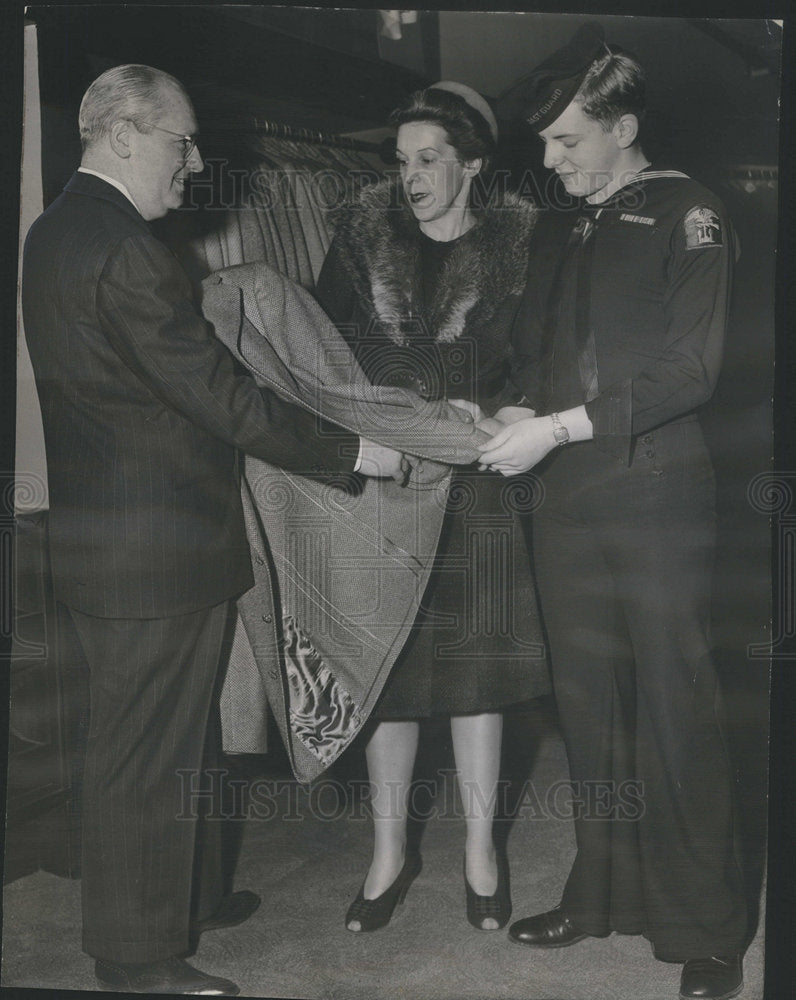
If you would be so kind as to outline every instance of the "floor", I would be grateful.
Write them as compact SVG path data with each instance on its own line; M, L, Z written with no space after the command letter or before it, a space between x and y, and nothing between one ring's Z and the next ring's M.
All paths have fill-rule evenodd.
M544 952L513 945L502 932L480 933L466 923L461 871L463 824L455 791L446 729L432 727L425 735L418 774L436 781L434 794L418 795L415 834L420 834L424 868L388 927L374 934L354 935L344 928L343 913L362 880L369 856L370 830L366 803L358 790L365 775L355 749L346 763L309 790L296 785L272 758L253 758L237 762L235 773L249 778L249 800L230 827L238 842L236 887L254 889L263 896L263 905L244 926L205 934L192 961L201 969L238 981L242 995L319 1000L616 1000L662 1000L677 997L680 967L655 961L644 938L613 935L606 939L588 939L568 949ZM508 718L505 741L506 772L528 776L510 789L512 818L501 822L512 870L512 894L516 918L555 906L574 851L571 823L565 817L566 758L551 704L542 702ZM97 990L90 960L80 950L80 882L38 872L7 885L4 895L3 987L69 990ZM759 815L765 784L752 788L748 787L744 811L759 817L746 825L747 872L754 923L763 875ZM764 946L761 922L746 954L744 1000L762 1000Z

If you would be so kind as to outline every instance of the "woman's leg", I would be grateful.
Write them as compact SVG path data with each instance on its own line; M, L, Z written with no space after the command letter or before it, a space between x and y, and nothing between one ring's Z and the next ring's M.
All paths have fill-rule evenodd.
M373 899L379 896L394 882L404 863L406 839L408 799L418 744L419 723L415 721L384 721L379 723L366 747L366 758L371 788L374 829L374 846L372 862L364 886L364 899Z
M465 871L470 887L479 895L492 895L497 889L497 867L493 834L493 822L496 805L501 749L503 717L501 713L490 712L477 715L457 716L451 718L452 740L460 790L464 807L466 823L466 842ZM483 929L490 929L491 924L487 920Z

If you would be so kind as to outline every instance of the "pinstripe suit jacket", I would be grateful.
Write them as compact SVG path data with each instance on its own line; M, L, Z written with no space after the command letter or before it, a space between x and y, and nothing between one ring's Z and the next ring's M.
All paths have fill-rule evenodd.
M123 194L99 178L76 172L62 194L32 226L25 245L22 292L24 323L42 408L50 495L50 544L56 597L86 614L115 618L169 617L211 606L248 589L253 581L235 469L236 447L285 469L316 475L353 469L359 438L349 432L319 436L316 417L258 388L248 375L241 373L195 307L189 282L177 261Z

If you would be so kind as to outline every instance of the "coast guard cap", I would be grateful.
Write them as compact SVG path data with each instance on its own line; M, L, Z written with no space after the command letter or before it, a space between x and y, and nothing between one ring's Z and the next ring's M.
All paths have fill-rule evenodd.
M498 106L503 116L510 119L522 119L536 131L541 132L560 116L575 96L593 62L610 51L605 43L604 29L597 22L590 22L581 26L567 44L555 52L524 77L504 91L498 99Z

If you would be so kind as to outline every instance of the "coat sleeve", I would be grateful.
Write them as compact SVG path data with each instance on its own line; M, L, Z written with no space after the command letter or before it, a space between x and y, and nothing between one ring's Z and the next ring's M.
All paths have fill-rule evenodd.
M596 446L628 462L631 438L687 413L707 401L713 394L720 371L731 290L731 280L737 245L735 235L723 211L714 207L693 206L677 222L671 235L667 290L664 297L665 337L658 357L630 379L607 388L585 406L593 425ZM693 237L694 213L709 212L719 227L716 235L699 245Z
M358 450L358 435L320 426L314 415L257 386L250 376L238 371L232 358L195 307L189 282L173 254L153 236L137 235L124 240L108 257L97 285L97 307L105 335L122 360L162 402L213 435L254 456L290 471L309 474L352 471Z

